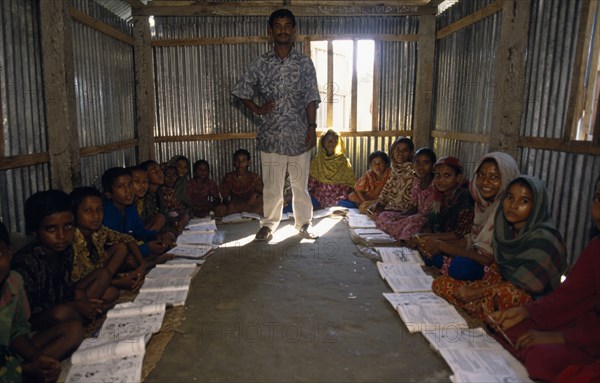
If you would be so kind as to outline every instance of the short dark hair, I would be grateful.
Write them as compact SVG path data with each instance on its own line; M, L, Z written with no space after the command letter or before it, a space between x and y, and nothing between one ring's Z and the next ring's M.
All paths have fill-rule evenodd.
M435 164L437 161L437 157L435 153L432 149L425 147L424 147L417 150L414 157L415 158L421 155L425 155L429 157L431 161L432 164Z
M210 170L210 167L208 161L204 160L205 159L201 159L194 162L193 166L193 170L196 171L196 170L199 166L203 164L206 165L209 170Z
M373 160L377 158L381 158L385 163L387 167L389 167L391 162L389 157L385 152L381 151L373 151L368 157L368 162L369 166L370 164Z
M32 195L26 200L24 209L27 234L32 234L38 230L43 219L48 216L56 213L65 212L71 212L71 205L69 197L66 193L60 190L51 189L51 190L37 192Z
M10 246L11 245L10 240L10 236L8 231L5 225L1 222L0 223L0 242L4 242L7 246Z
M150 166L155 164L160 166L160 165L157 161L153 160L147 160L138 165L140 166L140 168L147 171Z
M114 167L105 171L102 176L101 181L104 193L111 192L115 181L118 177L122 176L127 175L131 176L131 170L121 167Z
M296 25L296 21L295 17L292 12L288 9L279 9L273 12L272 12L268 20L268 24L271 29L273 28L274 23L275 19L282 18L288 18L291 22L293 27L297 26Z
M97 197L102 199L102 194L96 188L88 186L83 187L78 187L74 189L69 193L69 197L71 201L71 206L72 212L74 215L76 221L77 218L77 211L79 207L85 198L90 197Z
M239 149L235 151L233 155L233 159L235 162L235 158L239 155L245 155L250 162L251 158L251 157L249 152L245 149Z

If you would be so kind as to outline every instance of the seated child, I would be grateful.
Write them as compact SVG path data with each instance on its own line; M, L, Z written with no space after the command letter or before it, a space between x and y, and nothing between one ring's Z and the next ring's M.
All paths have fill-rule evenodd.
M72 278L75 283L95 269L106 267L112 276L112 286L136 291L140 288L144 279L146 264L136 241L132 236L112 230L102 224L104 214L102 195L99 191L91 187L80 187L74 189L69 196L71 200L73 212L75 219L75 238L73 248L74 258L73 265ZM119 271L130 271L120 277L114 278Z
M151 230L161 231L164 230L170 230L169 219L161 188L164 184L164 174L159 164L153 160L148 160L138 165L147 172L148 182L148 189L143 198L143 209L140 217L144 223L145 227ZM159 223L165 222L162 226Z
M480 160L469 187L471 195L475 201L474 222L470 232L460 241L430 241L426 250L430 253L442 252L448 256L445 261L449 263L447 268L448 274L436 279L433 284L433 291L453 304L462 307L473 316L480 316L484 313L477 311L472 311L469 302L479 299L479 288L488 285L497 283L501 278L494 260L492 245L495 215L502 201L508 185L513 179L519 175L519 169L513 157L508 154L500 152L493 152L483 156Z
M421 232L427 220L438 192L433 181L433 167L437 160L435 153L430 148L420 148L416 153L414 157L414 174L411 191L411 196L412 202L416 209L415 211L399 211L389 210L379 213L376 217L376 221L377 227L384 231L399 241L406 241L415 234Z
M368 213L373 220L377 220L377 215L385 210L390 211L397 211L405 214L414 213L415 208L411 194L413 180L414 166L412 161L414 152L414 144L411 139L405 137L397 139L392 145L390 152L390 156L392 161L392 172L388 180L382 190L377 201L368 208Z
M164 262L173 257L165 253L169 250L175 239L174 233L168 232L160 233L156 231L146 229L141 219L138 214L136 206L133 203L133 195L132 186L133 182L131 174L126 168L116 167L105 171L102 177L102 182L105 199L103 204L104 212L103 225L113 230L133 236L137 241L142 254L149 265Z
M493 319L506 333L516 347L516 350L507 344L505 346L522 360L531 378L537 381L552 382L597 382L600 374L600 256L600 183L600 177L595 183L593 196L590 209L594 228L591 241L583 251L564 282L560 285L554 275L560 273L560 269L552 271L544 268L545 283L557 289L527 305L510 308L490 314ZM527 228L533 229L534 226L543 227L542 222L527 224L519 231L527 236ZM526 261L523 267L533 271L531 261ZM538 203L533 202L532 215L536 213ZM541 283L535 290L544 291ZM553 266L558 264L558 260L550 262ZM552 261L552 253L545 258ZM516 221L512 216L508 216L511 221ZM556 237L550 236L553 242Z
M551 220L548 208L548 197L544 184L538 178L522 175L509 183L501 208L495 215L493 241L493 255L502 277L495 283L472 288L469 294L478 298L471 301L469 310L479 317L484 318L492 312L524 304L547 294L559 286L561 276L566 268L566 250L562 237Z
M407 243L409 247L418 247L427 265L442 268L448 264L444 262L445 256L439 252L431 253L427 250L433 247L431 243L437 240L447 241L461 239L470 231L473 224L473 202L463 176L463 168L458 159L454 157L443 157L437 161L434 167L434 184L437 190L436 197L424 228L424 233L414 235ZM447 274L445 267L441 272Z
M74 320L82 321L86 319L93 320L113 303L118 296L118 290L110 286L111 280L110 272L105 268L96 269L75 283L71 278L73 263L72 246L75 232L74 217L71 211L71 204L67 194L58 190L36 192L25 201L25 217L27 232L35 237L35 241L17 252L12 259L12 268L22 276L32 314L30 320L34 331L47 329L58 324Z
M233 156L234 171L225 174L220 186L220 193L225 202L215 208L215 216L220 217L235 213L247 212L263 215L263 201L262 197L263 189L263 182L258 174L248 170L251 163L250 154L246 149L238 149Z
M194 216L201 217L207 216L215 207L221 203L221 199L216 182L209 178L210 168L208 162L202 159L195 162L193 167L194 171L194 178L188 181L185 192L187 197L191 204Z
M148 191L149 183L147 172L142 166L138 165L129 168L133 180L132 187L134 198L134 202L139 216L141 217L146 213L145 204L145 197ZM149 230L159 231L167 223L166 217L161 214L157 214L151 217L147 223L142 220L146 229Z
M381 151L375 151L369 155L368 161L370 168L362 177L357 180L354 186L354 191L350 193L348 199L357 205L360 213L365 214L367 209L377 200L381 192L391 173L390 164L390 160L387 154Z
M311 159L308 184L309 193L313 201L314 208L324 208L332 206L338 206L340 200L345 200L355 184L355 177L349 160L345 154L345 145L338 132L329 129L320 138L316 156Z
M189 206L189 202L186 198L185 191L187 182L189 182L190 178L190 162L188 158L182 155L176 155L171 158L168 163L169 166L172 165L176 167L177 171L177 177L176 182L173 187L174 189L176 198L181 201L186 201Z
M177 182L180 177L178 176L177 169L174 165L167 165L164 170L164 184L160 189L165 205L168 217L172 222L177 233L180 233L190 220L191 212L190 206L184 198L180 199L177 195L175 188Z
M60 360L66 357L78 347L83 338L83 329L80 321L73 320L64 322L32 334L29 321L30 310L21 275L14 271L10 270L12 252L9 234L5 226L0 222L0 316L1 320L0 343L1 355L0 366L0 380L7 382L16 382L21 381L21 375L27 381L55 381L59 377L61 370Z

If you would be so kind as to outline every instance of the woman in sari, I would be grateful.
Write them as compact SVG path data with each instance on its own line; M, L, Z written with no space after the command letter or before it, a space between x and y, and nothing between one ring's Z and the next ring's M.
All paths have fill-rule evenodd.
M355 181L355 177L349 160L346 156L345 146L338 132L330 128L320 139L316 156L311 159L308 186L309 193L313 201L313 205L318 208L324 208L332 206L337 206L340 199L347 199L350 190L354 187Z

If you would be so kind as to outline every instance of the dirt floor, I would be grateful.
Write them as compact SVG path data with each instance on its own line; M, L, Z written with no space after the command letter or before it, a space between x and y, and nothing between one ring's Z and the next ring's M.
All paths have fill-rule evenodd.
M451 371L441 357L432 350L421 334L409 334L400 318L381 294L390 290L380 277L374 261L358 255L356 246L351 240L346 225L339 218L324 218L315 222L315 228L322 236L316 241L303 240L296 234L291 221L283 222L270 243L251 242L259 226L257 221L219 226L225 233L225 243L208 259L194 279L185 308L185 319L170 342L156 367L145 382L375 382L448 382Z

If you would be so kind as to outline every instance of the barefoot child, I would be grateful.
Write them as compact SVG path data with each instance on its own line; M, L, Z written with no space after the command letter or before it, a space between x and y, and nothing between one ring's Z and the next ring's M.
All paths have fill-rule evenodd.
M65 322L31 334L31 326L29 322L30 311L21 276L17 272L9 270L12 254L9 234L5 226L0 222L0 343L1 353L0 368L3 372L0 379L7 382L20 381L22 375L25 380L34 381L54 381L58 378L61 371L60 360L66 357L79 346L83 338L83 332L81 322L73 320Z
M132 236L112 230L102 224L104 214L102 195L99 191L91 187L80 187L73 190L69 195L71 202L76 225L74 247L74 260L72 278L76 282L95 269L106 267L111 274L113 286L134 291L139 289L144 279L146 264L136 241ZM129 271L120 277L115 278L118 271Z

